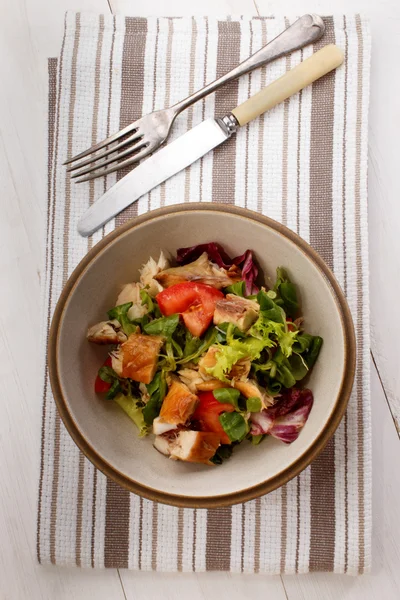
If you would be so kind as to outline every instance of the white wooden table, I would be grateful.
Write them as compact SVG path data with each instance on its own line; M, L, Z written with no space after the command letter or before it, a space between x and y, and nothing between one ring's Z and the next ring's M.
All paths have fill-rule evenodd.
M393 417L400 423L400 372L398 299L400 294L400 192L398 136L400 129L400 81L398 63L400 51L400 0L285 0L205 0L196 3L186 0L0 0L0 190L0 372L2 384L0 430L0 599L99 600L205 599L334 600L394 600L400 598L400 442ZM36 563L35 540L40 421L41 411L38 390L40 323L40 293L46 196L46 141L47 57L57 55L60 47L64 13L66 9L120 12L133 15L244 14L270 14L283 12L290 16L312 11L324 15L333 12L363 12L371 17L373 44L371 87L369 189L372 341L371 364L372 368L373 446L374 483L373 574L356 578L326 574L275 577L236 575L221 573L170 575L111 570L103 571L39 567Z

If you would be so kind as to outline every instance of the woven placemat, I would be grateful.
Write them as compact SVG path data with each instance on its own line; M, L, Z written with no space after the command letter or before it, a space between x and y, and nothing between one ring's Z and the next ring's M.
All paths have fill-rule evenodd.
M174 125L172 139L209 116L220 116L325 44L335 41L347 54L344 66L241 130L225 144L138 201L90 239L83 239L75 232L78 218L116 179L116 175L78 186L71 183L62 164L64 160L151 110L170 105L225 72L273 38L289 24L288 18L129 18L67 12L64 38L60 58L49 60L49 176L44 323L45 341L55 304L70 273L92 245L127 218L164 205L193 201L231 202L263 213L293 228L317 250L334 271L347 296L354 319L358 345L356 379L348 410L334 438L314 463L280 490L243 505L211 510L178 509L144 500L116 486L84 458L66 431L55 409L45 364L41 465L38 520L38 558L41 563L167 571L194 571L217 570L274 573L288 573L320 570L354 574L369 571L371 532L371 444L369 390L369 327L367 225L367 120L369 84L370 40L367 23L358 16L325 17L327 31L323 40L236 81L186 111Z

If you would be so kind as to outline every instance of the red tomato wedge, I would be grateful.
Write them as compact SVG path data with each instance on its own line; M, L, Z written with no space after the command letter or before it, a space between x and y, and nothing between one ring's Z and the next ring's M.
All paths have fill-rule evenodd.
M104 381L97 375L95 380L95 384L94 388L96 393L107 393L112 385L109 383ZM102 366L107 366L111 367L112 366L112 362L111 357L108 357Z
M169 316L177 313L181 314L185 325L194 336L199 337L205 333L212 320L215 308L216 302L224 297L223 293L209 285L192 282L184 282L172 286L159 293L156 298L159 308L164 316Z
M225 432L219 420L219 416L224 412L233 412L234 408L231 404L225 403L221 403L215 399L213 392L199 392L198 395L199 402L191 418L191 420L196 422L200 430L204 432L211 432L219 434L221 444L231 444L231 441Z

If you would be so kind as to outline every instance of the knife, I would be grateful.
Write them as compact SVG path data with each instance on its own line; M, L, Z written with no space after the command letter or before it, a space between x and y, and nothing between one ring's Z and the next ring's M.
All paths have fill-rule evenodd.
M177 173L184 169L221 144L241 127L342 64L344 59L343 53L337 46L330 44L318 51L243 103L221 118L210 118L196 126L148 158L119 181L102 196L87 210L78 223L78 232L83 236L89 236L124 209L146 193Z

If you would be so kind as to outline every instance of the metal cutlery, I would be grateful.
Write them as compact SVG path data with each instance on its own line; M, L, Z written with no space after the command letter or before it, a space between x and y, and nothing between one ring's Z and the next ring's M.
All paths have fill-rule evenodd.
M159 110L144 116L123 129L75 156L63 163L69 165L67 170L72 173L71 177L76 178L76 182L81 182L103 176L138 162L156 150L165 142L169 135L173 124L178 114L202 98L213 92L223 85L239 77L284 55L294 51L316 41L323 35L325 28L322 18L313 14L305 14L278 36L235 68L221 77L170 108Z
M305 87L342 64L344 57L342 52L337 46L330 44L321 49L240 105L222 118L205 120L151 156L119 181L90 207L78 223L78 231L83 237L91 234L113 217L144 194L194 162L230 137L239 128Z

